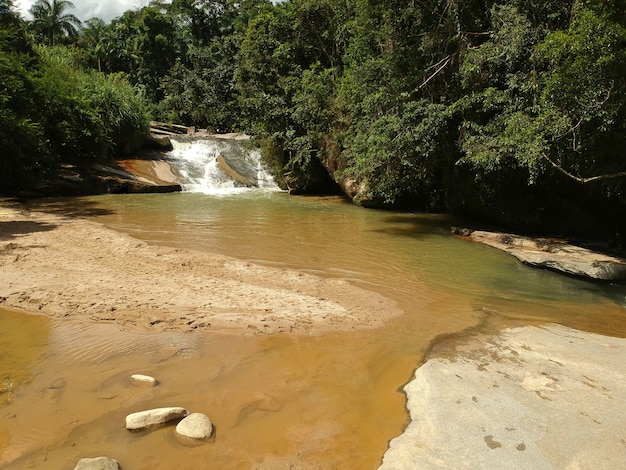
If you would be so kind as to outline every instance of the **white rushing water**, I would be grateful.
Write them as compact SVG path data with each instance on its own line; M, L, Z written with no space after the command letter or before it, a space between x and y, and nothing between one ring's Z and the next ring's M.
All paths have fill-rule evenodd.
M168 153L168 159L180 174L183 191L217 195L234 193L258 188L268 190L275 190L279 189L272 177L262 165L260 153L257 149L249 149L239 141L230 139L213 139L198 137L181 137L171 139L173 150ZM219 157L223 157L227 165L244 180L249 181L251 185L244 184L225 172L218 163Z

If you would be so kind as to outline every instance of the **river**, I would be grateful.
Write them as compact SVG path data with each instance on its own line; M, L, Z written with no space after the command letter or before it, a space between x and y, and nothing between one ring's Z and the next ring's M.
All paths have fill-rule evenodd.
M150 243L215 252L265 265L296 269L322 276L343 278L392 299L406 312L378 329L311 336L251 336L201 332L189 334L168 333L152 334L120 331L114 325L57 320L10 311L0 311L0 461L4 468L72 468L80 457L106 455L119 459L124 469L283 469L371 469L378 467L389 440L401 433L408 421L402 387L410 380L432 343L442 335L471 334L473 329L553 322L608 335L626 336L624 288L585 281L527 267L500 251L450 236L450 225L470 223L442 215L360 210L339 197L297 197L266 189L213 194L191 193L105 196L39 201L30 208L85 217ZM123 424L126 412L161 406L180 406L209 415L216 426L215 440L196 447L181 446L170 427L139 434L126 431ZM160 381L158 387L137 389L127 381L132 372L153 375Z

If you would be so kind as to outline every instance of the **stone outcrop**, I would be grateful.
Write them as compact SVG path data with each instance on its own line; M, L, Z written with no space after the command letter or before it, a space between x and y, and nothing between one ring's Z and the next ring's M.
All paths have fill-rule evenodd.
M242 175L231 167L222 155L219 155L216 159L217 166L220 170L242 186L249 187L258 187L258 183L254 182Z
M130 414L126 417L125 421L127 429L132 431L141 430L154 426L162 425L171 421L186 417L189 413L185 408L179 407L163 407L165 408L160 408L142 411Z
M498 469L502 468L563 469L618 469L624 466L626 431L624 424L626 404L626 339L602 336L554 325L546 327L527 327L504 330L495 337L474 337L457 344L451 359L433 357L417 370L413 379L405 388L411 421L403 434L391 441L380 468L384 470L410 469Z
M80 460L75 467L74 470L120 470L120 465L116 460L106 457L97 457L95 458L84 458Z
M146 137L143 146L145 148L159 150L163 151L167 151L172 150L173 146L169 136L165 135L151 134Z
M37 186L23 195L28 196L76 196L111 193L115 194L138 193L166 193L182 191L180 184L169 181L158 181L140 177L132 174L117 164L105 165L95 164L82 166L65 164L54 178L47 179Z
M142 181L148 184L165 187L170 186L176 186L181 189L179 181L179 175L175 167L168 161L156 154L153 158L132 159L118 160L117 162L118 166L133 177L135 180Z
M532 266L554 270L570 275L608 281L626 281L626 260L569 244L562 240L543 238L534 238L504 233L480 231L468 229L453 228L452 232L456 235L500 249L512 255L522 262Z
M180 421L176 427L176 432L178 436L188 439L202 441L209 439L213 433L213 425L209 418L205 414L199 413L191 413Z

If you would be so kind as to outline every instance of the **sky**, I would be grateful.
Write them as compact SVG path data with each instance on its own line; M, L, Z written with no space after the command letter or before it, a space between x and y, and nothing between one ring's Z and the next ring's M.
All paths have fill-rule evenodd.
M148 4L150 0L71 0L75 7L66 11L75 15L79 20L84 21L94 17L102 18L107 24L114 18L122 15L125 11L138 9ZM28 12L32 5L37 0L14 0L14 4L25 19L32 19Z

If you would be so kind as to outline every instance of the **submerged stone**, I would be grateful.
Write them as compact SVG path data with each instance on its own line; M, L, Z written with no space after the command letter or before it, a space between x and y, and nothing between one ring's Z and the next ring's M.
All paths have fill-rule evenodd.
M116 460L106 457L97 457L95 458L82 458L77 464L73 470L120 470L120 465Z

